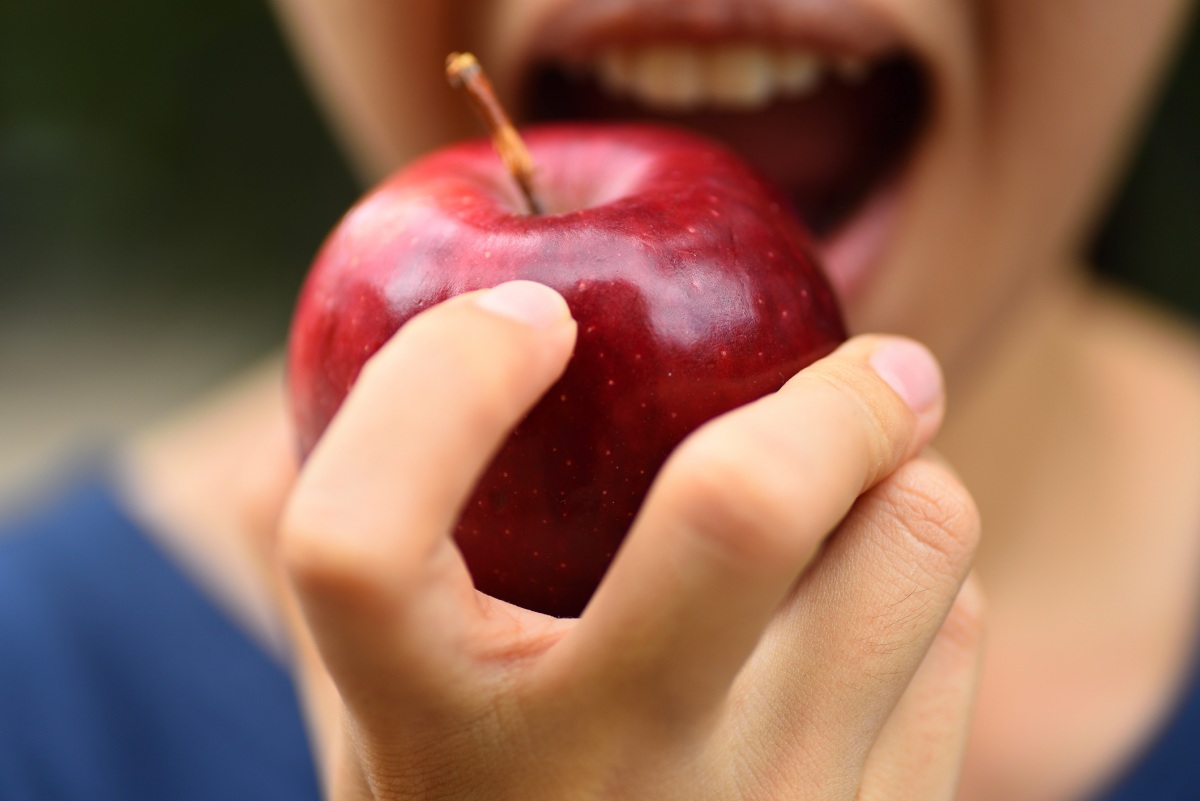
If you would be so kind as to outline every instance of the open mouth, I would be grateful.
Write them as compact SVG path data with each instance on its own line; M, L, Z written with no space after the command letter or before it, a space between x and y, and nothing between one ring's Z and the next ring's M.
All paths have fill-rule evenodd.
M578 21L553 32L556 45L531 57L520 80L522 117L531 122L564 120L653 121L683 126L726 143L781 188L825 252L827 271L843 299L884 244L883 217L892 218L896 189L929 117L929 78L919 60L876 18L855 20L856 10L846 4L837 16L807 14L798 19L745 16L750 4L727 7L744 13L695 20L662 13L658 4L630 4L625 13Z

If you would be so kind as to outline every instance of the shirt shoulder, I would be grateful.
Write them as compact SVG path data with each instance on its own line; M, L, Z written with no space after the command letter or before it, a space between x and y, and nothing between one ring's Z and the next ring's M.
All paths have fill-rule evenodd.
M317 798L315 774L293 688L286 670L255 644L167 558L123 508L109 484L100 477L79 481L33 511L0 526L0 723L0 798L108 799Z

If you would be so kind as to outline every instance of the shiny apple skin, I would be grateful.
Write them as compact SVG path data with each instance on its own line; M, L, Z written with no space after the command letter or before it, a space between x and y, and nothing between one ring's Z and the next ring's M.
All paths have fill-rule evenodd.
M455 536L479 591L552 616L578 616L600 581L662 463L680 441L708 419L776 390L799 370L832 350L846 337L836 301L817 265L808 236L774 190L727 150L685 132L656 127L556 125L524 133L538 168L536 185L547 214L530 215L490 144L480 141L439 150L394 175L353 208L325 242L301 291L287 356L289 389L302 452L308 453L336 412L367 358L413 315L452 296L519 278L542 282L564 295L578 323L578 343L567 370L504 444L463 511Z

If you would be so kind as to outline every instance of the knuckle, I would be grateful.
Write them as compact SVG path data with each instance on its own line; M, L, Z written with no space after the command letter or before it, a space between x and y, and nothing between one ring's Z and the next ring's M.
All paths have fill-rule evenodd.
M398 347L404 354L404 361L413 367L404 379L409 391L424 392L432 389L454 407L457 422L468 435L491 436L498 430L510 426L527 401L535 359L502 331L481 332L473 319L456 320L453 332L448 332L445 316L428 313L412 319L401 332ZM372 366L373 358L364 369L382 369Z
M806 546L795 538L798 517L795 505L796 468L773 452L769 444L714 427L685 441L665 472L671 511L690 533L724 558L746 566L778 563L780 559L792 561Z
M890 517L897 521L906 536L906 543L923 565L932 572L960 577L965 573L978 546L981 526L978 509L968 491L949 469L931 460L915 459L901 466L880 486L882 499Z
M471 406L471 413L481 425L493 425L500 419L507 420L512 402L526 395L538 361L537 354L506 332L480 331L465 336L460 331L473 327L465 324L457 327L454 335L441 334L434 342L423 344L429 353L438 353L436 369L441 376L453 372L451 379L463 400Z
M307 593L360 593L372 586L381 559L379 554L361 544L370 538L344 536L347 525L345 510L339 505L325 500L319 492L294 497L281 519L277 540L278 560L285 573L298 588Z
M811 377L831 396L834 407L841 411L839 427L852 437L852 446L860 454L867 471L865 489L892 469L907 452L916 428L915 419L907 410L899 407L891 392L876 391L880 381L868 368L857 364L835 362L823 366L821 370L813 372Z
M277 538L278 556L283 567L289 576L306 584L329 576L330 571L342 571L347 569L348 558L337 553L336 515L327 503L315 502L306 494L292 498L281 519Z

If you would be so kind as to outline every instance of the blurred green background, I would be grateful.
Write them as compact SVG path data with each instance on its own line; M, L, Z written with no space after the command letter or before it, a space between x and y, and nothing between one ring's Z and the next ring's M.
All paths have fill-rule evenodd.
M1200 319L1200 14L1193 13L1190 28L1183 32L1184 43L1117 194L1092 243L1091 259L1101 273L1147 294L1194 319Z
M201 390L280 343L302 275L321 239L359 192L297 75L266 4L243 0L81 3L76 0L1 0L0 5L0 496L7 482L69 450L80 435L102 440ZM1195 26L1119 196L1092 250L1101 271L1200 318L1200 24Z
M280 345L303 272L321 240L359 192L299 79L263 0L113 0L101 4L70 0L0 0L0 507L19 502L51 476L107 448L114 439L210 389Z
M357 192L299 80L264 3L242 0L183 0L161 3L133 0L83 4L75 0L8 0L0 5L0 264L4 265L0 312L28 303L81 303L230 304L248 306L277 324L288 308L299 277L320 239Z

